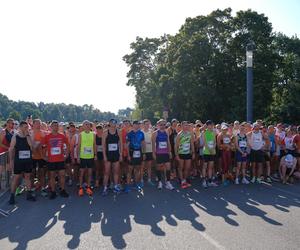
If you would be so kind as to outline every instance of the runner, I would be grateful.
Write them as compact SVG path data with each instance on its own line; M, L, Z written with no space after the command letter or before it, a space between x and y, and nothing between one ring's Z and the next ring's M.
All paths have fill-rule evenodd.
M295 156L297 159L297 169L299 172L300 166L300 126L298 126L297 129L297 133L294 138L294 144L296 149L295 150Z
M158 130L153 133L152 138L152 145L153 157L157 164L156 172L158 180L158 189L162 189L163 186L162 181L162 176L166 171L166 183L165 185L166 189L173 190L174 188L170 181L171 170L170 159L171 157L172 159L171 147L168 134L165 127L166 125L166 121L162 119L161 119L157 122Z
M55 199L57 194L56 195L55 181L56 173L58 172L60 184L60 197L69 197L68 193L65 190L65 169L64 144L68 145L67 138L62 134L58 133L59 125L58 127L58 122L54 120L51 123L51 133L45 136L42 141L42 145L47 148L48 160L48 170L50 173L50 178L49 182L50 186L50 192L49 199ZM69 149L67 146L67 152Z
M95 186L97 189L100 185L100 180L103 181L103 172L104 168L103 153L102 139L103 133L103 128L100 124L96 126L96 144L97 152L96 171L96 177Z
M209 186L216 187L217 185L216 183L212 181L213 174L214 168L214 163L216 155L216 135L214 131L214 126L213 121L209 120L205 123L207 127L203 134L204 144L203 152L204 154L204 162L202 170L202 176L203 180L202 185L205 189ZM208 179L205 178L208 177Z
M127 183L125 187L125 191L127 194L130 190L131 176L133 169L134 171L135 181L136 187L139 191L142 190L141 175L141 166L143 158L143 156L142 152L145 151L145 141L144 134L140 129L140 125L139 121L135 120L134 122L133 120L133 130L130 131L127 135L127 151L130 153L128 154L129 166L127 176Z
M181 181L181 188L185 189L191 186L191 184L187 182L187 179L190 174L192 159L194 160L195 158L194 137L193 133L190 132L190 127L187 121L182 121L181 126L183 130L177 135L176 140L175 149L176 159L179 163L178 173Z
M171 159L171 172L172 178L176 178L178 170L178 166L177 165L178 163L175 157L175 146L177 134L181 131L181 126L179 122L175 119L172 119L171 124L171 125L167 130L171 147L172 158Z
M70 138L72 140L68 142L70 142L70 148L71 166L71 172L72 170L70 177L73 177L69 179L69 186L73 181L77 182L77 186L79 186L79 167L78 152L79 134L77 129L75 126L75 124L70 124Z
M262 128L262 132L264 136L263 143L263 148L262 148L264 156L264 164L266 168L266 179L265 177L266 182L271 183L272 183L271 176L271 143L269 137L267 128L264 125Z
M117 128L117 122L114 118L109 121L109 126L107 130L103 133L102 141L103 155L105 166L103 184L104 188L102 194L105 197L108 193L108 181L111 175L111 171L113 174L114 188L114 192L117 193L121 191L119 183L120 167L120 163L122 160L123 145L122 144L122 138L120 138Z
M84 177L86 177L86 182L87 184L85 192L90 196L94 195L93 194L93 192L91 188L91 180L94 164L94 160L97 160L96 149L96 142L95 135L91 130L91 124L89 121L85 120L83 124L84 131L79 134L78 149L78 157L80 165L79 176L79 189L78 193L79 197L84 195L83 184Z
M260 127L258 123L254 123L253 126L253 130L247 134L248 140L250 147L251 150L250 155L250 160L252 167L252 177L253 175L251 182L255 184L255 181L260 184L261 183L262 167L264 160L264 155L262 150L263 146L263 140L265 139L261 131L260 132Z
M33 169L37 170L39 186L41 187L41 195L43 196L47 196L46 183L46 176L47 164L45 160L43 158L43 150L41 142L42 142L45 135L43 131L41 131L41 120L39 119L34 119L31 134L32 147L32 151Z
M282 141L282 148L284 152L283 154L290 154L294 156L295 154L294 137L293 131L292 130L290 126L286 131L286 134L283 140Z
M11 193L9 203L11 205L15 204L15 195L16 189L19 184L20 179L22 176L24 174L27 191L27 200L34 201L36 200L35 196L32 191L31 179L32 167L33 169L32 160L32 143L29 134L28 127L28 123L23 120L20 124L19 130L12 138L9 150L10 158L10 163L14 162L14 169L13 167L14 174L11 187Z
M288 154L282 158L280 162L280 173L281 179L283 184L286 184L288 182L293 183L293 175L296 168L297 163L297 159L290 154Z
M120 162L121 168L120 175L120 179L124 182L125 185L127 179L128 167L128 150L126 144L126 140L127 134L132 130L130 121L126 119L127 120L123 120L122 125L121 133L122 143L123 141L122 150L122 159L124 159Z
M240 133L240 125L239 121L235 121L233 127L232 131L232 135L235 137Z
M221 160L222 166L222 182L224 186L225 186L229 185L229 181L227 178L229 174L231 162L231 147L232 149L231 141L231 137L228 131L228 127L227 124L222 124L221 129L221 133L218 134L217 139L217 144L220 151Z
M146 119L143 121L144 127L142 131L144 133L145 143L145 150L144 152L145 156L145 160L143 161L142 168L142 175L141 179L143 182L143 175L145 169L147 172L148 184L150 184L152 186L156 185L152 182L152 165L153 161L152 148L152 130L150 129L151 125L150 120Z
M239 127L240 132L235 136L236 156L237 167L236 170L236 175L235 184L239 185L239 180L240 172L242 169L242 184L249 184L249 182L246 177L246 172L248 155L247 150L249 146L246 134L246 124L244 121Z
M275 181L279 181L278 166L279 166L278 162L280 162L279 157L280 153L279 150L279 146L280 142L279 142L278 138L275 133L275 128L273 125L269 125L271 126L268 126L268 136L270 143L270 154L271 162L270 160L271 174L272 174L271 179L273 179Z

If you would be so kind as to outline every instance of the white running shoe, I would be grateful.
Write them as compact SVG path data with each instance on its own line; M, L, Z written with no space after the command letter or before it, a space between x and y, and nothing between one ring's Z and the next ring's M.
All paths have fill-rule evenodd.
M254 176L251 181L251 183L255 183L256 179Z
M172 184L171 185L170 181L167 181L165 187L165 188L169 190L173 190L174 188Z
M163 185L161 181L158 182L158 187L156 188L161 189L162 189Z
M202 185L203 188L207 188L208 187L207 184L206 180L203 180Z
M242 180L242 184L244 184L248 185L249 183L249 181L244 177Z
M235 184L238 185L239 185L239 179L237 177L235 180Z

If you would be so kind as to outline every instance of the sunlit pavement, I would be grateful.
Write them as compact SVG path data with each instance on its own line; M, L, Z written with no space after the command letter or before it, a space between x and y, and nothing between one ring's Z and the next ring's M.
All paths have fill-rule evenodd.
M300 183L285 186L279 183L271 185L263 184L245 185L213 188L205 190L200 186L199 180L194 180L192 188L185 190L177 189L173 191L164 190L159 191L154 187L145 187L143 193L133 191L128 194L122 194L115 196L111 193L106 197L102 197L98 189L92 198L88 197L79 198L76 194L75 189L69 189L71 196L67 199L59 197L52 201L38 195L38 200L34 203L25 200L25 195L17 196L17 204L14 208L7 205L8 194L0 199L0 208L12 211L8 217L0 216L0 250L17 249L107 249L117 248L138 249L300 249Z

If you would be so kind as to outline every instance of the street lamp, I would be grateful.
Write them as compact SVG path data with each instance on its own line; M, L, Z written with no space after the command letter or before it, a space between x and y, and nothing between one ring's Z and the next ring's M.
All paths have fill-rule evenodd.
M249 41L246 47L246 57L247 77L247 120L248 122L252 122L253 120L253 52L255 48L255 44L253 41Z

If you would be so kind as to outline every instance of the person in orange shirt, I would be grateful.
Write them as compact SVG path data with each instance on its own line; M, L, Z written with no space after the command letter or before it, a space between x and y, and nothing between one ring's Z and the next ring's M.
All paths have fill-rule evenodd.
M32 130L30 135L33 143L32 155L33 165L33 169L38 171L37 172L38 179L38 183L41 188L41 195L43 196L47 196L46 186L46 182L45 178L46 174L46 162L43 158L43 151L41 143L43 139L45 136L44 132L41 129L41 120L39 119L34 119L32 125Z

